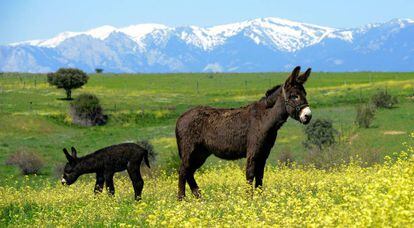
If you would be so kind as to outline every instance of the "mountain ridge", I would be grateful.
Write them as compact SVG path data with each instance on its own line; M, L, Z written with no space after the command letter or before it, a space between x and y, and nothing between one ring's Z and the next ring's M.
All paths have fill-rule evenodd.
M355 71L359 70L398 71L414 71L414 44L409 37L414 37L414 19L395 19L382 23L373 23L361 27L340 29L299 22L273 17L268 17L209 27L189 26L170 27L160 24L139 24L118 28L108 25L102 26L82 32L63 32L49 39L39 40L32 40L0 46L0 71L18 71L41 72L53 71L60 67L78 67L87 71L92 71L96 68L103 68L107 71L120 72L168 72L237 71L244 72L288 70L291 66L305 64L317 66L317 69L324 71Z

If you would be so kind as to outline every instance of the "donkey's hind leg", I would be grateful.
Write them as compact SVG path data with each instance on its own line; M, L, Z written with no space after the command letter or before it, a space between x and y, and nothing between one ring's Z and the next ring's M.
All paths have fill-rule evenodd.
M188 173L190 165L190 156L193 152L194 148L193 144L185 145L180 145L180 143L179 142L178 146L181 162L179 169L178 188L178 200L182 200L185 196L185 186Z
M135 199L135 200L139 201L141 198L141 194L143 189L144 183L140 171L140 162L135 163L137 164L128 164L127 169L127 171L131 180L134 189Z
M186 177L187 183L188 183L193 194L196 198L200 198L201 196L197 183L194 177L194 174L198 168L199 168L203 165L210 154L208 151L200 148L199 148L193 152L190 157L190 165L187 171L187 175Z
M188 162L184 162L182 159L181 162L179 169L178 187L178 200L182 200L185 196L185 187L187 171L187 167L186 163Z

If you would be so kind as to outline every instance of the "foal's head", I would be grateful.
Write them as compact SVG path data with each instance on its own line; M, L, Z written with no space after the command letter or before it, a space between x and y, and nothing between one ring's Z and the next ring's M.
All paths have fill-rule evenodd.
M311 68L309 68L302 74L300 74L300 68L298 65L293 71L282 87L282 95L285 103L286 109L290 117L295 119L299 121L304 124L308 124L310 122L312 115L306 97L306 92L303 85L307 80L311 72Z
M66 148L63 149L65 155L68 161L65 166L64 169L62 179L61 181L63 185L64 184L69 185L73 183L78 179L79 175L79 174L77 171L76 167L78 163L77 152L75 148L73 147L71 148L72 154L69 154Z

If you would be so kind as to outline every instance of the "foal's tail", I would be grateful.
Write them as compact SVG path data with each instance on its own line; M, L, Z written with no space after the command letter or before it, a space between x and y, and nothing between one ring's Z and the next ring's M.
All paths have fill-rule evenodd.
M151 168L149 163L148 154L148 150L145 150L144 156L144 160L145 164L149 167L147 168Z

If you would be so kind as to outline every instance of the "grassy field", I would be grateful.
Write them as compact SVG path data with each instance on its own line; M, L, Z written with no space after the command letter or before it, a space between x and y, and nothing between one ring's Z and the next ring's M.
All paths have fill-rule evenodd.
M174 132L175 121L180 114L192 106L207 105L219 107L239 107L261 98L268 89L283 82L288 77L286 73L226 74L93 75L87 85L73 92L74 97L83 92L93 93L98 96L109 119L108 125L88 128L71 125L68 113L68 101L59 100L65 96L64 91L48 86L45 75L0 74L0 212L3 223L22 225L42 224L48 218L50 225L63 224L62 216L68 221L67 225L98 223L102 225L128 224L155 225L177 224L183 219L190 224L210 225L231 223L236 216L244 224L260 225L264 224L299 225L308 224L331 225L343 224L380 225L398 224L402 225L413 224L413 161L409 160L393 165L382 165L363 169L352 166L329 172L313 169L281 169L276 166L279 155L282 151L292 151L296 163L302 163L307 154L302 144L304 139L303 126L290 119L282 128L268 161L270 165L265 174L265 192L254 194L254 202L249 201L244 193L243 160L232 162L220 162L212 156L196 177L206 194L204 200L198 201L191 198L189 204L175 202L176 176L161 173L171 173L167 165L172 156L177 156ZM314 118L329 118L340 133L337 139L347 144L349 150L379 154L380 160L387 155L394 159L404 147L403 142L410 140L409 133L414 131L414 73L326 73L316 72L311 75L306 87ZM147 174L143 202L136 204L132 201L132 189L127 179L121 175L121 180L116 179L117 197L109 199L105 196L95 198L92 193L92 183L89 177L82 178L75 186L65 189L58 185L53 171L55 166L65 161L61 148L75 146L82 156L110 144L149 139L158 153L156 164L157 176ZM356 105L367 102L374 93L385 89L400 100L396 108L378 110L372 128L360 129L354 125ZM9 155L20 149L34 150L45 158L46 165L39 176L22 176L15 167L4 165ZM392 197L387 202L380 202L383 197ZM82 214L71 214L75 212L82 207ZM217 208L208 211L202 208Z
M58 99L65 96L63 91L49 86L44 75L6 74L0 75L0 165L0 178L17 173L14 168L3 165L6 158L15 151L21 148L32 149L43 155L49 166L42 172L50 174L54 164L65 161L62 151L63 147L76 146L82 155L111 144L140 139L149 139L154 145L159 154L157 164L162 166L169 155L176 152L174 129L176 118L188 108L198 105L208 105L220 107L239 107L261 98L267 89L284 81L287 73L260 73L258 74L181 74L147 75L92 75L88 84L81 89L75 90L73 96L83 92L94 93L99 97L106 112L111 117L107 126L87 128L71 125L68 115L68 102ZM309 100L315 118L330 118L340 133L343 140L352 139L352 146L355 150L370 148L384 155L392 154L401 150L401 142L405 140L414 125L414 99L414 73L321 73L315 72L306 85ZM389 110L379 110L372 128L366 129L357 129L354 124L356 104L366 101L380 89L386 89L392 94L398 96L400 103L396 108ZM300 162L306 154L302 145L304 139L303 126L290 119L280 131L276 146L268 162L275 164L281 150L291 150L296 161ZM208 164L214 163L216 159L210 158Z

